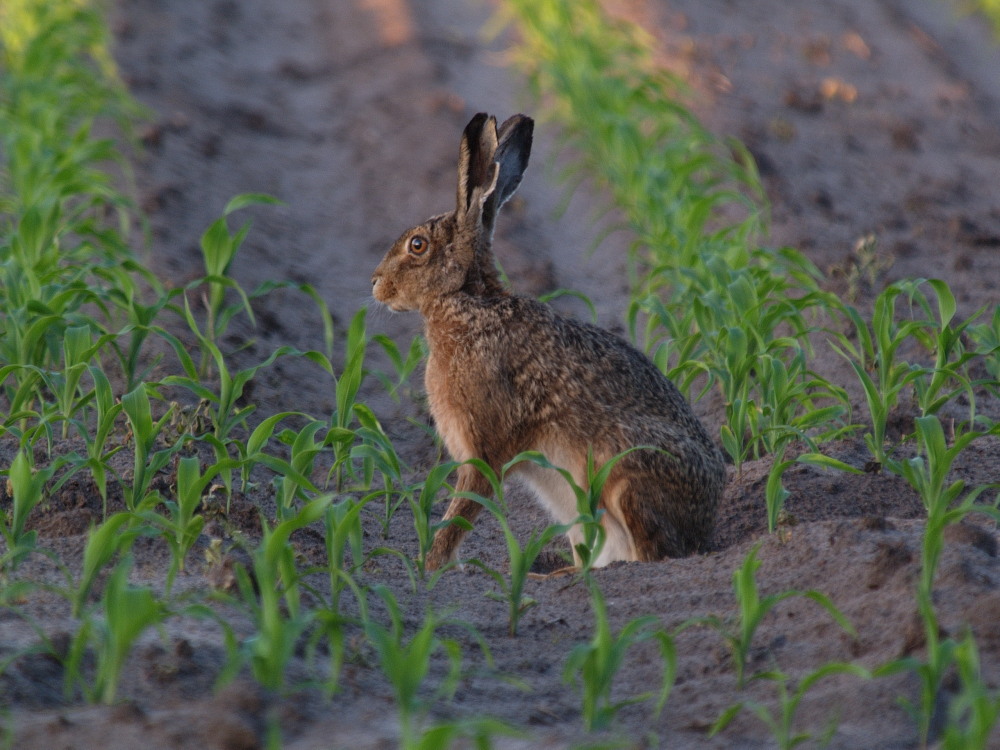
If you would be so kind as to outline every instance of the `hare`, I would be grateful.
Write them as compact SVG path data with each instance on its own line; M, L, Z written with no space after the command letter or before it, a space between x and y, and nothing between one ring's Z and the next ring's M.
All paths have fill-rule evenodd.
M374 298L396 311L419 311L424 320L429 353L424 379L434 423L452 457L459 462L478 457L496 471L523 450L540 451L552 465L568 470L578 485L586 488L588 454L598 466L635 445L653 448L631 451L618 461L604 486L600 501L606 541L593 565L602 566L613 561L651 561L703 551L709 539L727 473L720 452L679 391L648 358L619 337L601 328L561 316L537 300L511 294L502 284L491 250L496 213L517 189L527 166L532 142L533 119L517 114L498 127L494 118L480 112L466 126L460 144L456 209L406 231L393 245L372 275ZM529 485L557 523L569 524L579 517L573 490L559 473L525 460L512 470ZM492 494L489 482L470 464L459 466L456 491L444 519L463 518L473 523L482 506L460 493ZM431 571L453 561L467 530L455 523L438 529L425 563ZM583 533L576 525L567 533L574 553Z

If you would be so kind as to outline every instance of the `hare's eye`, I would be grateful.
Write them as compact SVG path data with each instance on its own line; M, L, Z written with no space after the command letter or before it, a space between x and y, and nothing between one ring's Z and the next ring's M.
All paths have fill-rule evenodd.
M421 255L429 248L429 241L424 237L420 235L416 235L411 237L408 244L408 249L412 254Z

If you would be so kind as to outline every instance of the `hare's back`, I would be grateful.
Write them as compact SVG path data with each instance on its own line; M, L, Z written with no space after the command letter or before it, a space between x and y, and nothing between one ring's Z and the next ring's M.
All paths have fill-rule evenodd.
M518 309L507 319L518 324L506 326L503 337L507 339L503 347L510 355L508 366L519 382L517 390L551 402L549 406L592 415L595 421L609 422L661 421L682 432L704 436L704 430L692 412L687 401L672 382L661 373L651 360L621 337L600 327L559 315L546 305L524 297L510 297L508 302Z

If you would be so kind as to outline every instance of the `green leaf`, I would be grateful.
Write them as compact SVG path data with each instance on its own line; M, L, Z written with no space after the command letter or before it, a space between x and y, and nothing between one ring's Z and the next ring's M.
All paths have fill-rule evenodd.
M224 215L228 215L238 210L251 205L284 205L283 201L267 194L259 193L245 193L233 197L227 204L224 210Z

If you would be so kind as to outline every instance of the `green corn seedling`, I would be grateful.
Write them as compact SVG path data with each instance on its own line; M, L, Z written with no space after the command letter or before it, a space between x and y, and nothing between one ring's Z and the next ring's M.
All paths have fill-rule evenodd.
M830 662L811 672L801 679L793 689L788 690L793 678L779 671L770 671L757 674L752 679L772 681L776 686L778 698L777 712L767 703L750 700L735 704L725 711L710 729L709 737L719 733L744 709L748 709L767 726L779 749L789 750L815 738L813 732L795 730L795 717L800 703L810 689L821 680L834 675L848 675L869 680L872 676L869 671L858 665L838 662ZM832 722L824 733L822 744L826 745L837 725Z
M923 326L922 322L909 320L897 324L895 317L897 298L906 291L905 284L898 283L888 287L877 297L870 326L856 309L846 305L841 309L853 326L858 339L858 346L851 342L845 334L836 334L837 344L831 344L836 351L847 359L861 383L872 422L872 431L864 437L873 457L879 466L885 465L888 456L886 450L886 429L890 413L896 405L903 390L920 375L922 368L898 359L899 348Z
M425 564L426 556L430 550L434 535L441 524L433 524L431 519L433 506L442 488L452 489L447 483L447 479L457 466L454 462L448 461L436 465L426 476L423 482L408 491L405 496L412 510L414 527L418 543L417 567L421 578L426 575Z
M948 707L948 719L941 738L941 747L945 750L984 750L990 746L993 730L1000 720L1000 692L994 686L991 690L981 673L979 658L975 640L971 633L967 633L956 645L953 654L959 681L959 691Z
M311 587L306 588L323 604L311 611L316 625L310 638L311 649L325 638L328 651L328 670L323 682L327 696L336 692L343 663L348 632L346 626L361 624L368 620L366 599L361 587L354 578L354 573L365 561L362 543L363 533L361 514L367 503L376 497L375 493L359 500L349 497L328 506L324 515L329 590L328 595ZM344 614L341 605L341 596L346 589L350 589L360 610L356 618ZM351 553L351 565L347 563L347 550Z
M969 421L973 422L975 418L975 394L973 386L986 381L971 382L967 374L969 362L980 354L975 349L967 350L962 341L972 323L984 312L982 308L967 319L952 326L957 307L954 295L945 282L937 279L926 280L913 280L910 294L927 316L928 322L924 327L915 329L914 334L934 357L934 362L922 375L914 380L914 389L918 405L923 416L936 413L947 403L963 393L968 397L970 410ZM936 315L933 311L919 288L925 283L933 290L936 298Z
M784 461L784 448L781 448L774 458L774 462L769 472L765 490L765 499L767 511L768 530L771 534L776 530L780 514L790 493L784 486L782 482L783 473L796 462L792 460Z
M730 646L736 670L737 687L742 689L746 682L746 669L754 636L762 621L777 604L792 597L805 597L822 606L841 627L852 637L856 635L852 626L827 596L816 590L790 590L761 597L756 583L756 572L761 564L757 556L759 544L751 549L740 568L733 572L733 584L739 612L735 625L715 616L693 619L686 625L697 624L707 625L718 631Z
M160 515L153 509L144 511L140 516L153 527L160 528L171 551L171 564L166 578L165 591L169 594L177 574L183 572L187 555L201 533L205 520L197 511L209 486L223 469L237 467L239 462L232 459L211 465L202 474L198 457L191 456L181 458L177 465L176 500L164 499L163 504L167 511L167 515Z
M91 528L84 548L83 559L79 577L75 585L68 578L67 598L71 601L73 617L80 617L90 596L98 576L115 556L127 552L136 536L143 530L134 524L135 516L128 512L121 512L111 516L99 525Z
M67 689L71 688L74 681L79 681L88 699L109 704L115 701L120 676L132 647L139 636L150 627L159 625L170 616L169 610L156 599L151 589L130 585L127 579L133 563L129 557L125 557L114 569L107 581L101 603L102 618L95 617L93 613L86 615L72 643L67 659ZM92 680L82 679L80 665L86 647L94 646L96 667Z
M470 494L469 497L479 503L495 517L501 528L507 547L509 559L509 573L507 577L476 559L469 562L488 574L498 585L500 592L487 592L488 596L508 604L508 634L512 637L516 636L519 622L523 614L538 603L524 594L525 585L532 565L544 547L555 537L568 531L570 525L550 525L540 532L533 531L522 547L507 521L508 509L504 501L503 476L521 461L529 460L545 467L552 467L541 455L535 452L525 452L517 456L505 465L500 477L482 460L474 459L468 461L490 482L496 500ZM430 542L428 538L425 552L429 550ZM447 465L436 468L442 469Z
M373 590L385 604L390 620L387 626L370 617L364 624L364 631L376 654L380 668L394 690L400 726L400 746L407 749L421 747L423 733L420 726L423 714L432 699L439 697L450 697L454 692L460 676L462 658L460 645L455 640L438 637L436 633L444 621L429 612L419 629L410 638L406 637L398 604L389 590L377 585ZM432 655L440 649L444 651L448 662L448 673L434 691L429 694L424 684L430 669Z
M248 418L256 409L254 404L239 405L247 385L256 375L259 370L269 366L281 356L304 356L332 373L332 368L325 356L318 352L301 352L289 346L283 346L276 349L262 362L235 372L229 370L225 357L219 347L199 329L186 296L183 314L188 325L199 341L202 349L213 360L218 381L217 391L203 384L190 357L179 339L165 332L160 332L171 344L184 370L185 375L170 375L161 380L162 385L183 387L207 404L212 427L211 433L201 437L214 446L217 461L224 461L229 455L229 447L236 441L235 432L246 427ZM232 471L225 468L222 472L222 479L228 495L232 493Z
M661 685L655 707L654 716L659 715L670 694L676 674L676 650L673 640L652 615L631 620L616 636L611 630L604 598L592 576L586 577L595 618L595 632L590 642L577 645L569 655L563 673L563 681L567 683L576 682L582 694L582 708L586 730L591 731L607 728L622 707L651 699L652 693L634 696L615 703L612 698L613 683L629 648L647 640L655 640L659 646L663 665Z
M378 334L372 337L372 341L378 344L389 358L393 366L395 377L390 377L386 374L377 371L373 373L379 380L392 398L397 399L400 389L409 382L411 376L421 361L426 357L427 351L426 343L421 336L416 336L412 339L409 348L404 356L396 342L383 334Z
M216 344L222 339L233 317L241 311L253 322L254 317L249 298L243 289L230 275L231 265L249 230L251 222L247 221L234 234L229 231L227 217L235 211L248 206L266 204L272 205L281 204L277 199L263 194L242 194L231 199L225 208L222 215L206 229L201 238L200 244L206 276L193 282L192 286L204 284L208 287L205 302L206 321L201 363L198 369L199 375L203 380L210 374L212 364L218 365L218 358L204 347L207 341ZM239 298L239 303L225 305L225 294L227 289L234 291Z
M604 512L599 506L604 487L618 462L630 453L640 450L661 450L655 447L643 446L636 446L614 456L598 468L593 455L588 449L586 472L586 487L581 487L577 484L569 471L551 464L539 454L528 455L531 460L546 468L554 470L561 474L576 495L578 515L569 531L571 540L576 539L573 545L574 562L584 575L590 571L599 556L605 541L605 531L600 519Z
M275 436L278 425L286 419L299 417L309 419L307 414L289 411L275 414L261 421L254 429L245 442L235 438L227 444L235 447L240 458L241 485L244 492L250 488L250 473L258 466L265 466L277 474L287 478L310 491L318 492L309 479L295 470L291 463L267 451L267 443Z
M989 322L973 326L968 329L969 336L976 343L976 351L983 359L983 363L990 377L988 382L995 394L1000 388L1000 304L994 310Z
M493 747L493 738L499 736L518 738L524 738L523 733L498 720L487 717L474 717L453 722L435 725L423 731L414 750L437 750L448 747L467 746L459 740L468 740L479 750L487 750Z
M312 482L304 485L296 478L311 476L316 458L326 446L323 438L317 440L317 433L329 429L325 423L314 419L297 432L287 430L277 436L279 440L289 446L290 456L288 464L293 471L289 473L280 472L275 479L277 509L279 518L285 518L294 513L296 501L306 499L304 490L312 487Z
M77 470L84 468L89 470L102 500L102 517L107 517L107 477L109 472L113 473L109 460L125 446L117 445L109 448L108 444L116 425L116 421L123 408L122 402L115 400L109 380L102 370L92 365L87 369L94 385L91 403L93 414L92 426L78 420L74 420L74 426L79 437L85 442L86 454L82 461L74 461L71 470L62 481L66 481Z
M144 385L140 386L121 397L122 408L128 420L132 433L134 445L134 469L132 486L126 488L125 501L128 508L134 511L140 508L150 495L151 484L156 474L167 466L172 457L182 446L181 442L163 449L155 450L158 438L164 426L169 420L172 408L167 411L158 421L153 422L149 398Z
M284 685L286 668L300 638L313 620L313 612L302 610L300 598L300 579L302 574L296 567L294 551L289 544L291 533L322 518L332 500L332 496L324 495L308 503L292 517L282 521L272 528L265 523L260 544L252 553L256 589L247 571L241 567L237 567L237 580L240 596L256 625L256 632L245 644L245 652L255 678L267 689L278 692Z
M60 461L38 471L32 465L28 454L22 448L16 454L7 473L7 480L11 495L11 502L9 511L0 514L0 529L6 548L0 560L0 575L6 578L15 571L21 562L36 549L37 531L26 531L26 524L31 513L45 497L45 486L59 467Z
M354 420L356 400L364 375L364 364L367 346L366 323L366 311L363 307L354 315L348 329L347 336L344 367L339 377L335 377L335 396L336 410L331 419L331 427L339 431L349 430ZM339 441L333 444L336 452L335 486L338 491L342 489L351 467L348 460L351 446L343 441Z
M360 485L362 490L372 489L381 484L380 493L383 499L384 511L380 521L384 538L388 538L390 522L396 510L407 500L413 506L413 491L405 486L403 476L406 469L391 440L385 433L373 411L365 404L355 403L352 408L359 425L355 430L335 428L331 432L338 447L334 452L344 460L361 465ZM419 507L415 507L414 524L423 524ZM337 475L340 482L342 466L335 465L332 473ZM349 475L354 476L356 472L352 466ZM380 476L377 482L375 478L376 473Z
M997 484L979 486L965 494L965 482L961 478L948 483L949 474L954 460L965 447L983 433L972 431L957 435L952 445L948 447L940 421L934 414L916 419L916 432L921 453L906 461L890 460L889 469L903 477L918 493L924 502L928 515L922 543L921 575L917 591L918 610L924 623L927 655L926 662L907 661L906 665L918 674L921 685L920 703L918 707L910 705L911 711L917 718L922 742L926 744L939 688L954 657L955 642L942 639L933 600L934 581L939 560L944 547L944 533L947 526L960 521L970 513L979 512L1000 521L1000 513L996 502L990 505L976 503L978 497L984 492L997 489ZM1000 433L1000 427L994 427L992 433Z
M328 610L340 614L340 596L346 587L355 588L351 574L360 568L366 560L363 548L363 527L361 521L361 514L367 504L376 497L374 493L359 500L349 497L330 505L324 515L325 531L325 538L330 589ZM351 554L351 564L347 565L347 553L349 549Z

